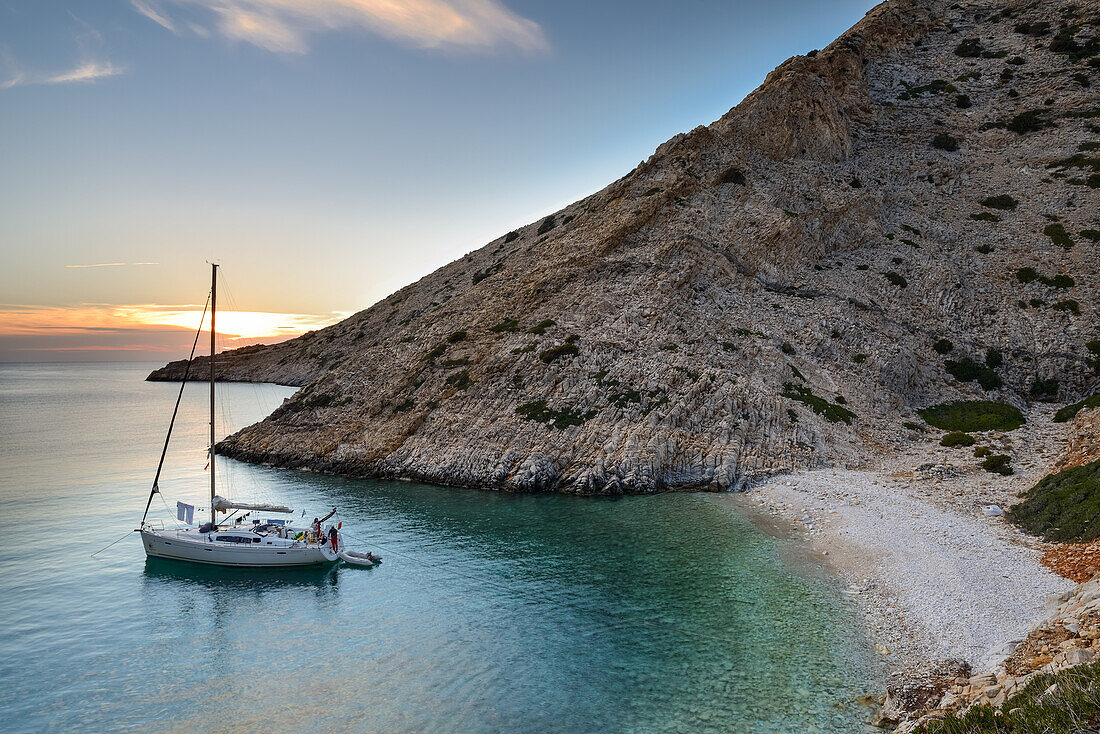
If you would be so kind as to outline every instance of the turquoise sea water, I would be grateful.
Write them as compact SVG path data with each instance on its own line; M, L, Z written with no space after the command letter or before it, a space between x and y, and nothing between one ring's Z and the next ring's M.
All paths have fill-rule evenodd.
M178 385L142 381L151 365L89 364L81 365L0 365L0 681L0 726L6 731L83 730L219 731L698 732L863 732L867 713L853 699L873 687L873 672L853 614L827 579L786 562L785 542L762 534L721 497L677 493L615 500L513 495L388 482L350 480L218 461L233 497L282 502L315 516L337 505L352 547L383 552L386 561L374 569L267 571L208 568L146 558L132 529L139 520ZM177 498L204 506L206 386L187 389L162 488L172 512L157 498L150 516L170 522ZM293 390L275 386L225 385L218 388L226 426L233 430L266 414ZM93 558L89 555L121 536L125 539Z

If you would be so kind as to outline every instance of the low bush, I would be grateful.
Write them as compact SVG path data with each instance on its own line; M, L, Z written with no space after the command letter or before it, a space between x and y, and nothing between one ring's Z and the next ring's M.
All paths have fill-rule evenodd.
M575 356L579 353L579 349L575 344L567 343L554 347L550 348L541 352L539 356L542 361L548 364L567 356Z
M853 363L861 364L867 361L868 355L860 353L856 353L858 354L853 355Z
M454 332L447 337L447 342L453 344L466 340L468 336L467 332L464 330L459 330Z
M907 285L907 280L895 271L889 271L883 274L887 279L890 282L894 285L900 288L905 288Z
M1035 132L1051 125L1051 123L1046 119L1044 110L1030 110L1015 115L1006 125L1007 129L1021 135L1031 132Z
M467 370L463 370L460 372L454 373L447 377L444 383L461 391L466 389L472 382L472 380Z
M511 231L506 234L504 239L504 243L509 243L517 239L519 235L517 231Z
M549 215L541 222L536 232L540 235L546 234L557 226L557 223L554 215Z
M985 359L986 366L992 369L995 369L999 367L1003 364L1003 354L998 350L990 347L986 352Z
M1100 407L1100 393L1096 393L1087 398L1072 404L1067 405L1057 411L1053 417L1053 421L1059 423L1067 422L1075 417L1082 410Z
M813 394L809 388L803 385L797 385L788 382L784 384L781 396L790 399L806 404L815 413L821 415L830 422L843 422L850 425L852 420L855 416L853 412L842 406L829 403L828 401Z
M941 338L933 344L933 348L938 354L945 355L949 353L953 350L953 346L952 342L945 338Z
M494 333L515 332L519 331L519 324L518 320L510 318L505 318L499 323L489 329L489 331Z
M1028 267L1017 269L1016 276L1018 281L1025 284L1036 281L1039 277L1038 273L1034 268Z
M1022 413L1011 405L994 401L958 401L928 407L918 411L919 415L931 426L949 431L975 432L988 431L1012 431L1026 423Z
M581 425L598 414L596 410L581 411L566 407L559 410L549 408L545 400L537 400L517 406L515 413L528 420L548 424L559 430L563 430L567 427Z
M973 105L969 96L965 94L960 94L956 96L956 108L963 109L969 108Z
M983 50L979 38L967 38L958 44L954 51L955 55L966 58L976 58L980 56Z
M1074 247L1074 242L1069 236L1063 225L1059 223L1053 223L1046 226L1043 231L1052 241L1056 245L1068 250Z
M1100 537L1100 459L1091 463L1063 470L1045 477L1023 495L1022 501L1009 509L1007 515L1010 520L1025 530L1049 541L1067 542L1072 541L1091 541Z
M446 343L440 343L422 357L422 361L429 362L434 362L434 360L443 355L446 351L447 347Z
M1004 384L994 369L976 361L967 356L959 360L945 360L945 370L960 382L969 382L976 381L986 390L997 389Z
M1059 381L1055 378L1044 379L1036 378L1032 383L1029 389L1029 394L1033 399L1042 400L1052 400L1057 397L1059 386Z
M959 431L953 431L944 435L939 444L946 447L971 446L975 443L974 437L967 433Z
M1000 210L1015 210L1019 202L1009 195L1005 194L988 197L980 202L982 206Z
M981 465L982 469L988 472L1000 474L1005 476L1012 475L1014 472L1011 466L1011 457L1005 455L993 454L988 456L983 460Z
M958 151L959 143L958 139L947 133L937 133L932 139L931 143L932 147L949 152Z
M1016 693L1007 699L1000 709L984 704L975 705L960 713L949 712L941 719L929 722L916 730L916 734L1043 734L1057 732L1085 732L1095 730L1095 723L1100 720L1100 663L1087 663L1052 673L1039 673L1034 676Z
M1075 315L1080 315L1080 307L1078 302L1073 299L1066 299L1057 302L1051 307L1056 310L1069 312Z
M556 322L551 319L545 319L528 330L528 333L539 335L544 335L549 327L555 326Z
M992 453L991 449L987 446L979 446L974 449L973 455L977 458L982 458L988 456Z
M1001 218L998 216L989 212L981 212L979 213L973 213L969 215L971 219L977 221L1000 222Z

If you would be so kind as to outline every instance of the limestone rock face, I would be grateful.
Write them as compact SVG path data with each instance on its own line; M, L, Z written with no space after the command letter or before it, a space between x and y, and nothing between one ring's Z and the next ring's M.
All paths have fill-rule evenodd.
M454 485L583 493L649 492L664 488L732 489L763 475L818 465L858 465L868 456L904 446L916 409L939 401L976 397L1006 400L1026 410L1036 379L1057 380L1055 400L1076 400L1097 384L1085 344L1099 336L1100 186L1100 77L1089 63L1099 3L960 3L890 0L822 51L785 61L757 89L717 122L673 137L634 170L600 191L455 261L339 324L281 344L227 353L222 378L298 384L304 388L269 418L226 439L218 450L240 459L363 476L403 477ZM947 374L945 359L982 361L988 348L1003 352L1002 387L988 391ZM153 375L161 379L179 378L178 362ZM932 348L940 338L952 342L946 356Z

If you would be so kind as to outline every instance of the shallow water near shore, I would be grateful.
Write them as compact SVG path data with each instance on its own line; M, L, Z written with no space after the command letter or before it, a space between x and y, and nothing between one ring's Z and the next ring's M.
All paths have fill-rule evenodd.
M86 364L82 365L0 365L0 526L7 541L0 549L0 675L7 689L0 706L5 730L210 730L503 731L642 731L849 732L863 730L868 714L854 699L874 688L875 669L854 613L829 580L788 560L783 539L764 534L729 504L701 494L595 499L458 490L398 482L353 480L218 461L232 497L286 503L312 517L339 506L349 548L380 551L386 558L377 568L277 571L222 569L146 559L133 529L141 516L178 385L142 381L152 365ZM150 516L172 524L176 499L205 507L206 391L201 383L187 388L161 487L170 510L156 497ZM273 385L220 385L225 427L233 430L263 417L294 391Z

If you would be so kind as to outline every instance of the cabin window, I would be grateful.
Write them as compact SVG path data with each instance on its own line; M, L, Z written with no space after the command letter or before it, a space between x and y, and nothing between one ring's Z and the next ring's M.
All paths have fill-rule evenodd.
M253 538L245 536L217 536L216 540L223 542L240 543L246 543L259 542L260 538Z

